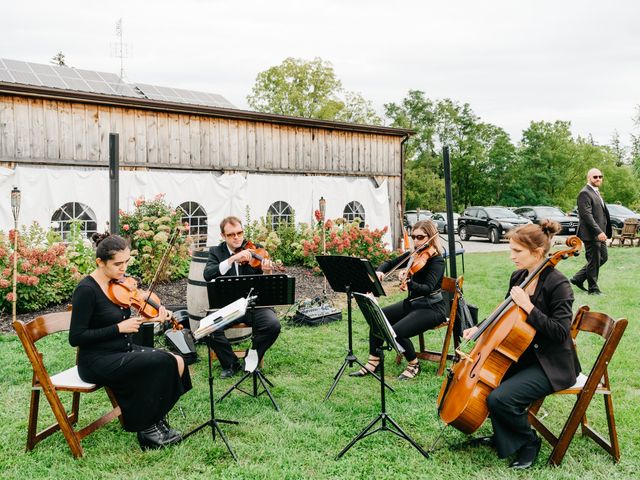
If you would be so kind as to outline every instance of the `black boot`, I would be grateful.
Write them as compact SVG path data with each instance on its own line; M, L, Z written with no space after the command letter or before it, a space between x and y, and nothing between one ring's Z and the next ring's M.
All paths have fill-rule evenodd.
M142 450L161 448L178 442L181 438L176 438L167 432L161 421L144 430L137 432L137 438Z
M178 441L182 440L182 433L172 428L171 427L168 423L165 417L159 423L160 427L164 430L165 434L169 436L169 437Z

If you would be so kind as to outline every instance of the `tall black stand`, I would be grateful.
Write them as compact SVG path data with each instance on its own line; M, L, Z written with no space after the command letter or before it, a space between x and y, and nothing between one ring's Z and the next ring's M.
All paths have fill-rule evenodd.
M230 444L221 429L218 423L237 424L239 422L230 420L216 419L215 416L214 397L212 364L211 353L212 353L210 345L208 348L209 390L210 412L210 419L182 437L185 439L197 432L208 426L211 428L212 441L215 441L216 432L219 434L233 458L237 461L238 460Z
M381 411L379 415L371 422L356 436L349 442L337 456L337 459L341 458L356 442L379 431L388 431L410 442L425 458L429 458L428 453L408 435L386 411L386 400L384 383L380 382L380 395ZM391 344L400 354L403 350L398 345L395 340L395 334L392 329L381 310L374 301L363 295L358 294L357 300L365 318L372 328L376 329L381 338L385 339L385 344L377 350L381 367L380 374L384 379L384 350L391 350ZM379 427L373 429L379 421L381 423Z
M324 399L328 400L348 366L352 368L354 363L365 369L364 364L359 361L353 352L352 327L352 293L367 293L372 292L375 296L386 295L373 268L368 260L354 257L324 255L316 257L319 265L333 290L346 293L347 297L348 349L343 363L334 377L334 380ZM379 376L374 372L369 373L393 392L393 388L384 382L383 376Z
M275 275L259 275L220 277L208 284L209 303L212 308L217 308L226 304L229 300L251 294L255 296L254 300L249 302L249 310L246 314L250 317L252 325L256 306L266 306L285 305L294 303L295 291L295 278L280 274ZM274 387L274 384L260 371L259 364L254 370L247 372L219 398L219 402L223 401L234 389L256 398L264 393L268 395L276 411L280 411L279 407L270 391L269 386ZM253 387L251 392L243 390L240 385L251 377ZM262 391L259 391L258 383L262 386Z

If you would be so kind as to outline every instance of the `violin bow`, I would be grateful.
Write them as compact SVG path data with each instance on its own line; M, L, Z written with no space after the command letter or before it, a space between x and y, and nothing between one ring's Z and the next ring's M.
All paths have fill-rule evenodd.
M151 283L148 290L148 294L144 304L141 310L144 310L153 291L161 274L166 270L168 263L169 255L176 243L178 238L181 233L180 227L178 225L174 231L162 256Z
M429 237L426 242L412 252L404 259L395 266L388 272L384 274L383 279L385 279L399 268L405 264L409 259L413 258L413 255L419 253L424 249L429 247L429 243L437 236L440 234L437 231L433 236Z

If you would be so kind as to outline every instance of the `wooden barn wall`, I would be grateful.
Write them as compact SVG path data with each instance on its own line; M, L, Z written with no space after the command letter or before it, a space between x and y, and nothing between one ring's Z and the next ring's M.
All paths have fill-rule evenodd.
M116 107L0 95L0 162L23 162L57 165L108 165L109 133L119 133L120 166L125 167L263 172L270 173L372 176L379 182L386 179L389 183L391 224L394 240L398 238L401 226L396 214L401 195L401 136L393 136L220 118Z
M248 121L217 118L196 115L180 114L7 96L0 96L0 161L24 161L60 164L105 165L108 161L108 137L111 132L120 133L120 161L123 166L212 170L262 171L280 173L364 174L382 176L400 175L400 144L402 137Z

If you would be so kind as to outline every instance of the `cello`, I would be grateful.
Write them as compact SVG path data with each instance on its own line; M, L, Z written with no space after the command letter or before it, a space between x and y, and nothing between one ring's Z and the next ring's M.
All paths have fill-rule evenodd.
M459 346L456 350L456 360L443 382L437 401L439 415L443 422L467 434L473 433L483 424L489 413L486 400L490 393L499 385L510 366L523 354L535 336L536 329L527 322L527 314L514 303L509 295L478 328L476 332L470 340L476 342L470 353L465 354ZM572 236L566 240L567 249L556 252L541 262L536 269L527 276L519 286L524 289L539 277L545 269L555 267L561 260L578 255L582 247L582 243L578 237Z

